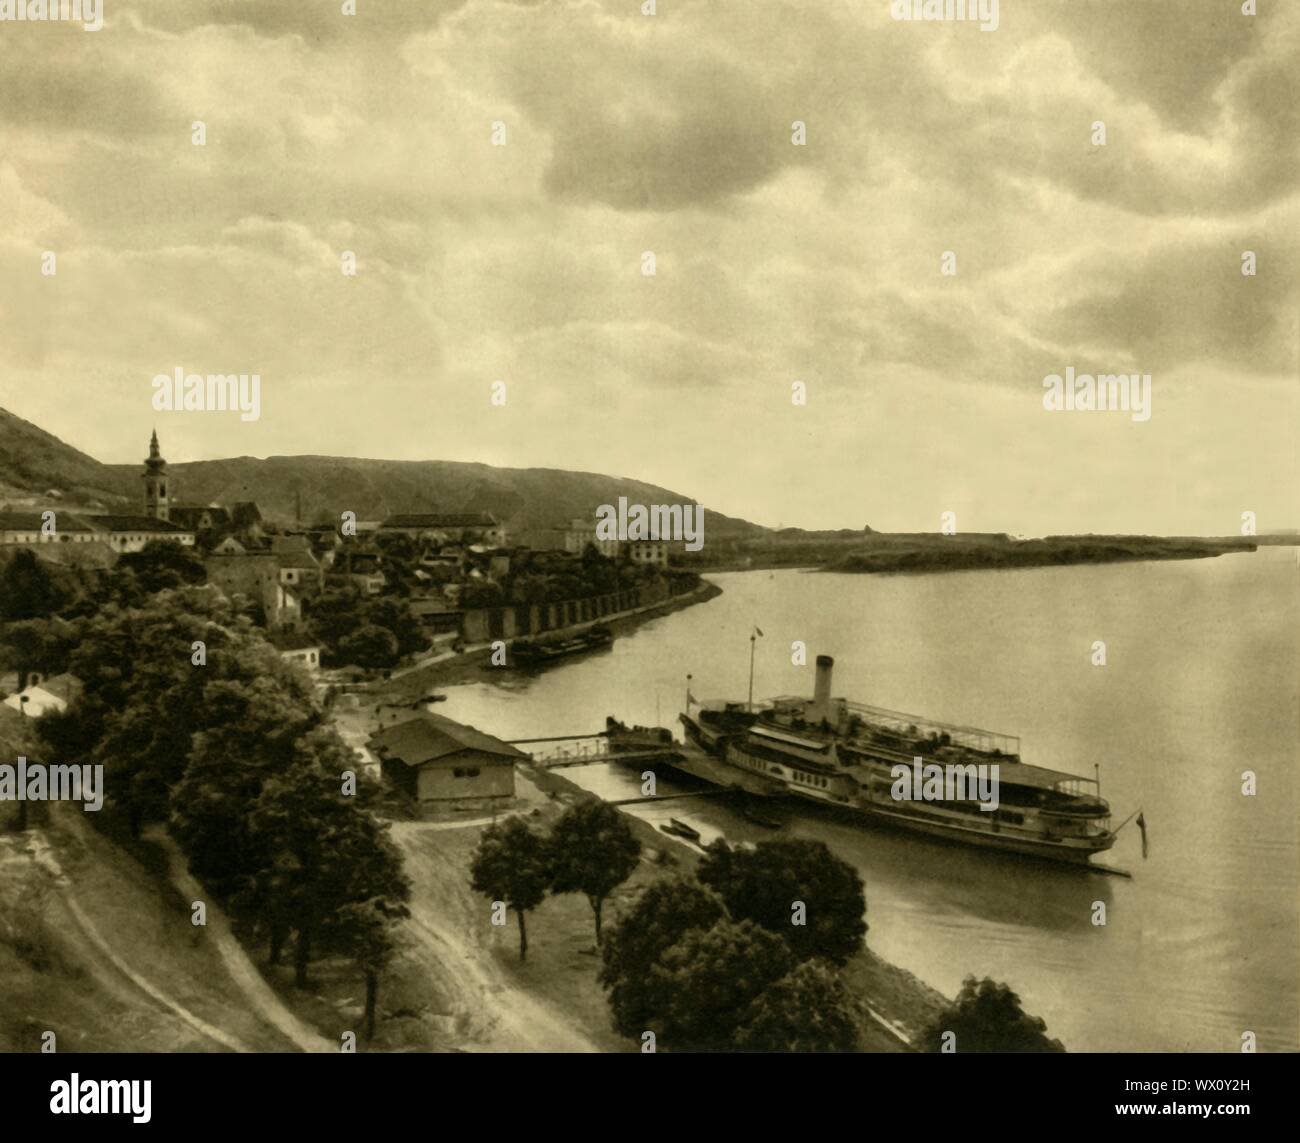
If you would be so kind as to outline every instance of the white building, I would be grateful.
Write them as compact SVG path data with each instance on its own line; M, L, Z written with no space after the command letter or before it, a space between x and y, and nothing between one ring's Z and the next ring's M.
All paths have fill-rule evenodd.
M23 690L4 699L5 705L29 717L38 718L52 710L58 713L66 711L67 707L80 693L82 688L79 680L71 674L62 674L29 685Z
M86 517L86 522L96 534L93 538L101 540L117 553L139 552L151 541L166 541L175 542L185 547L193 547L195 543L195 533L167 521L145 516L121 515L98 515Z

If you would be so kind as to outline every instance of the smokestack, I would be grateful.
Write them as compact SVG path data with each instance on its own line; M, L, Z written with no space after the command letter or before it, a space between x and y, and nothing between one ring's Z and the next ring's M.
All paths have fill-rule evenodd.
M832 657L827 655L818 655L816 659L816 667L815 686L813 703L814 717L829 719L831 712L831 697L832 675L834 661Z

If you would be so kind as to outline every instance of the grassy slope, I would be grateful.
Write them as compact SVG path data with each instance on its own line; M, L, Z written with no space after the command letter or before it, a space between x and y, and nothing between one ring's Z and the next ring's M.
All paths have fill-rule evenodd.
M38 1050L42 1031L55 1031L60 1051L213 1051L226 1050L137 986L105 957L72 913L69 896L122 962L173 1002L251 1050L282 1051L291 1045L247 1009L216 954L205 943L203 930L191 924L188 903L177 899L142 862L74 817L83 811L60 805L47 823L26 835L0 834L0 913L0 1050ZM46 848L67 879L63 889L32 851ZM5 805L5 828L14 807Z

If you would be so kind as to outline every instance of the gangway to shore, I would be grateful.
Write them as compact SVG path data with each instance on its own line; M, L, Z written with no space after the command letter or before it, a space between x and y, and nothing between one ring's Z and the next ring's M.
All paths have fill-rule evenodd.
M534 763L549 769L605 761L631 762L657 760L669 761L681 753L678 744L666 742L661 745L632 750L614 750L607 732L592 734L567 735L517 740L510 740L510 744L528 754ZM552 744L533 749L533 744Z

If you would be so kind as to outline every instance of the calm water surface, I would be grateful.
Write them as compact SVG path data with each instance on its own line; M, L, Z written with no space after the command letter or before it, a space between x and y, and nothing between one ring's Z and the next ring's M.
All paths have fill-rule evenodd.
M835 657L835 695L1021 736L1024 759L1090 777L1097 762L1115 825L1141 806L1149 827L1150 855L1143 861L1136 826L1127 825L1105 862L1133 871L1132 881L989 854L798 812L785 833L822 839L860 871L866 883L870 946L951 996L969 973L1007 981L1071 1050L1239 1050L1243 1031L1256 1032L1260 1050L1298 1048L1300 937L1297 898L1297 728L1300 724L1300 572L1295 548L1276 548L1206 560L888 577L765 571L711 575L725 593L713 601L652 621L606 651L536 675L494 672L481 684L452 688L442 712L507 738L595 732L610 713L630 722L675 726L689 671L697 698L746 696L749 635L760 626L754 695L811 693L813 668L791 665L791 641ZM771 838L721 803L691 800L635 810L648 819L685 818L710 838ZM635 774L598 763L565 774L600 793L635 795ZM1257 796L1240 794L1244 770L1257 774ZM1106 666L1091 665L1093 640L1106 643ZM1091 924L1095 901L1106 902L1107 924Z

